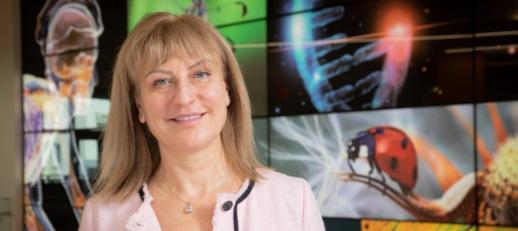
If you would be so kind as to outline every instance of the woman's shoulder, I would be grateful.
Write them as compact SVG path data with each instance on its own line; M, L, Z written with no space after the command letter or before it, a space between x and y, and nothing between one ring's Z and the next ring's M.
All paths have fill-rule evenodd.
M255 192L254 199L257 202L253 206L261 207L260 211L273 211L269 214L259 214L256 216L266 216L273 220L282 220L283 228L280 230L325 230L315 197L309 184L305 179L292 176L269 169L261 169L257 172L263 177L257 180L257 188L254 187Z
M81 219L80 230L118 230L123 227L128 219L139 207L143 203L138 194L139 193L135 193L126 199L122 200L116 200L102 197L95 195L88 199L83 210Z
M258 179L257 186L259 189L274 190L278 192L283 191L289 194L293 195L293 193L299 192L303 193L307 191L312 191L308 183L305 179L299 177L291 176L274 170L272 169L262 168L257 170L261 177L262 178Z
M86 203L85 208L90 208L94 210L102 212L103 211L108 211L127 210L133 207L138 207L142 201L139 196L137 192L127 198L122 200L118 200L109 198L101 197L97 195L94 195L89 198Z
M306 181L306 180L300 177L292 176L286 174L275 170L270 168L258 168L257 171L260 176L266 180L267 180L272 183L299 183L302 181Z

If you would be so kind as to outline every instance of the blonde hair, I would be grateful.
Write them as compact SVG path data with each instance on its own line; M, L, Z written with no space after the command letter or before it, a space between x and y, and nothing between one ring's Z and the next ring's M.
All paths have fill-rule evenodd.
M253 136L250 104L244 81L238 63L225 39L210 25L200 18L188 15L180 16L174 16L168 13L155 13L145 17L128 36L118 54L114 70L110 100L111 106L106 128L103 135L102 153L99 172L94 188L97 195L103 198L110 198L122 200L138 190L153 174L160 162L160 155L157 142L146 126L138 121L138 109L134 99L137 94L137 80L147 68L152 68L163 63L170 57L180 54L209 57L221 61L226 75L226 81L231 101L228 107L227 119L221 133L221 137L225 153L225 158L234 172L240 177L256 180L260 177L255 169L262 165L257 161L253 145Z

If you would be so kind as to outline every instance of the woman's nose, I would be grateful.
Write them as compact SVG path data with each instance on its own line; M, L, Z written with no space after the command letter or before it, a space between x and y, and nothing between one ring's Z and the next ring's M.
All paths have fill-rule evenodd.
M180 105L186 105L192 103L195 99L196 92L195 86L194 86L188 81L179 81L176 86L176 88L175 92L176 92L173 97L174 103Z

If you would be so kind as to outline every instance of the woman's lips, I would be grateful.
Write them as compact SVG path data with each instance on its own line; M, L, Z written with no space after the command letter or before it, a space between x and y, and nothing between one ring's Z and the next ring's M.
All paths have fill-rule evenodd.
M192 114L187 114L175 116L169 120L177 123L180 124L188 125L197 123L203 116L206 113L190 113Z

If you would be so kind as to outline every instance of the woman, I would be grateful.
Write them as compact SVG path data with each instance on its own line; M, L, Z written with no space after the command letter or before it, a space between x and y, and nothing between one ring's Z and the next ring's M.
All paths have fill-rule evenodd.
M174 16L167 13L156 13L143 19L125 41L119 53L115 66L111 98L111 109L103 142L103 149L100 171L95 187L96 195L89 200L83 212L80 230L325 230L311 188L304 180L287 176L262 167L256 159L253 147L252 127L249 100L238 64L229 46L216 30L204 21L193 16Z

